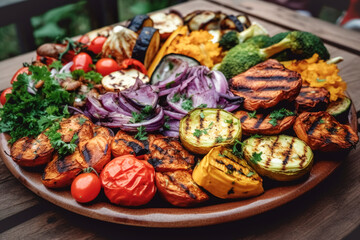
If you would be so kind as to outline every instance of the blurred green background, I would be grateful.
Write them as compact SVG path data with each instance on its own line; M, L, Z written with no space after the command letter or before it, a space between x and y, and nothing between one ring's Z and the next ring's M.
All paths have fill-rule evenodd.
M33 26L34 30L33 34L35 39L35 44L38 46L47 42L53 42L58 38L69 37L80 35L92 30L91 23L90 12L86 6L87 2L86 0L81 0L75 3L66 5L52 9L43 14L31 18L31 25ZM150 1L144 0L118 0L118 11L119 21L123 21L129 19L138 14L146 13L167 7L178 3L181 1L167 0L154 0ZM0 27L0 60L15 56L21 53L15 24L11 24L6 26Z

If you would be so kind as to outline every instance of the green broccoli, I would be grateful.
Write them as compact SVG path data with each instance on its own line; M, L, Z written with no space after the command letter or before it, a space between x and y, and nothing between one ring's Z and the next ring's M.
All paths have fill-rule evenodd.
M256 23L254 23L248 28L241 32L231 31L223 35L219 42L219 44L224 50L228 50L240 43L242 43L246 41L246 40L255 36L262 35L268 35L267 31L260 25Z
M224 74L227 79L229 79L245 71L251 67L286 49L290 49L292 53L302 56L305 58L311 57L314 53L318 53L322 59L329 59L329 53L319 38L311 33L295 31L290 33L289 33L279 42L265 48L260 48L250 42L248 43L240 44L231 49L224 58L219 68L220 71Z
M318 53L320 58L324 60L328 60L330 56L328 52L321 39L315 35L307 32L296 32L302 37L297 37L297 39L304 39L302 45L301 50L296 49L296 47L292 47L274 55L272 58L274 58L280 61L284 61L296 59L299 60L308 58L312 57L314 53ZM278 34L277 34L270 38L266 47L278 43L287 37L290 32L283 32Z
M231 32L228 32L222 36L219 42L219 44L224 50L228 50L237 45L238 43L239 45L238 32L234 31L229 31Z
M253 37L252 37L246 40L245 43L249 44L253 44L261 48L270 46L271 45L273 44L270 44L269 46L268 42L269 42L271 38L269 36L265 35L258 35Z

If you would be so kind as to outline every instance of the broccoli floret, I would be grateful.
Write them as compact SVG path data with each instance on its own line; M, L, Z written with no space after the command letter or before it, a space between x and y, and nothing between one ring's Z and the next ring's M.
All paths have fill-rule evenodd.
M289 49L287 49L277 54L272 57L280 61L284 61L296 59L301 60L299 59L304 59L309 58L313 56L313 54L317 53L321 59L326 60L330 57L329 53L323 43L321 39L315 35L307 32L296 31L292 32L285 32L274 35L269 41L266 47L281 42L285 44L289 45ZM292 43L284 43L286 42L285 38L291 41L295 41Z
M223 35L220 41L219 40L219 44L224 50L228 50L230 49L238 44L239 44L238 33L235 31L230 31Z
M318 53L321 58L325 60L329 58L329 53L319 38L311 33L295 31L294 32L288 33L286 37L281 40L281 41L266 48L260 48L252 43L246 43L240 44L230 50L224 58L220 65L219 70L224 74L227 79L229 79L245 71L251 67L265 60L274 55L287 49L291 50L292 54L295 54L304 58L310 58L314 53Z
M245 43L249 44L253 44L261 48L269 46L268 42L269 42L271 38L269 36L265 35L257 35L259 36L255 36L250 38L245 41ZM272 45L271 43L270 45Z

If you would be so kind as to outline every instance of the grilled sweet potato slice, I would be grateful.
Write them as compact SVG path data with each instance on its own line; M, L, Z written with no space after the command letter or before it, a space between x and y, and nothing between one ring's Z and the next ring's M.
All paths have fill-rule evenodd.
M304 112L307 111L307 112L314 111L325 111L329 103L330 94L329 91L324 88L312 87L311 87L307 85L302 85L301 89L299 94L295 100L295 106L298 113Z
M302 83L301 75L296 72L287 69L276 60L270 59L262 63L256 65L245 72L238 75L229 80L229 84L231 92L240 97L244 97L244 108L250 111L253 111L262 108L268 108L277 105L279 102L284 100L291 101L295 99L299 93Z
M106 127L96 126L94 128L94 136L90 139L86 141L79 141L79 150L81 155L88 165L89 167L93 167L99 174L103 168L111 159L111 142L113 138L109 130Z
M312 150L329 151L337 151L343 149L347 149L356 145L359 140L357 133L355 133L351 127L347 125L341 124L332 116L328 113L324 111L319 112L305 112L300 114L297 118L294 125L294 130L297 136L304 141L310 146Z
M193 180L191 174L187 171L183 171L179 170L172 172L157 172L155 177L156 181L156 185L160 194L163 198L174 206L185 207L191 206L205 201L209 199L208 195L201 190L196 184Z
M74 135L77 134L79 138L79 141L84 141L92 137L93 135L93 123L85 116L81 114L76 114L78 115L74 115L69 118L65 119L60 122L60 129L57 131L61 133L63 141L68 143L72 140Z
M128 155L141 156L148 153L148 151L145 147L143 143L136 139L132 136L128 134L123 131L119 130L113 139L111 143L112 156L117 157L124 155Z
M270 113L258 113L253 116L247 111L240 110L235 113L236 117L240 119L241 125L242 130L244 135L260 134L263 135L276 135L292 127L296 119L296 116L288 116L276 121L276 125L271 124L272 118L270 118Z
M61 188L69 186L77 175L83 170L81 169L88 167L87 163L83 159L78 149L78 147L73 154L64 157L60 157L56 154L53 159L46 167L42 176L42 182L46 187L53 188Z
M43 133L35 138L28 137L24 137L19 139L11 146L10 151L11 156L14 161L19 165L25 167L33 167L43 165L51 161L54 150L52 146L48 137Z
M150 156L148 161L155 169L155 171L163 172L179 170L190 170L194 163L194 156L188 153L188 151L183 148L179 141L174 138L166 137L164 136L160 137L156 137L155 135L149 139L149 146Z

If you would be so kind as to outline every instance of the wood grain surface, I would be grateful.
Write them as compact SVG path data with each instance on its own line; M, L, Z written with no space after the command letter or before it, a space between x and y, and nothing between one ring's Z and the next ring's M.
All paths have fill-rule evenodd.
M138 239L142 238L151 239L197 239L201 238L214 239L224 238L231 239L341 239L347 236L353 237L355 234L350 235L360 224L360 185L359 179L360 173L360 151L358 147L340 160L344 162L334 173L309 192L290 202L273 210L242 220L212 226L182 229L173 229L133 227L104 222L72 213L56 206L38 197L16 180L0 160L0 239L68 239ZM360 109L360 70L359 66L360 56L355 53L343 50L353 48L351 43L344 42L341 46L327 45L332 56L342 55L345 60L339 66L341 75L348 85L348 91L354 103L356 109ZM0 88L10 87L10 80L14 72L21 67L21 62L28 62L36 58L34 52L0 62ZM296 25L284 27L284 21L289 21L289 19L277 13L278 7L269 7L266 12L277 14L273 19L251 17L251 20L259 22L266 27L271 35L290 29L297 29ZM217 3L200 1L192 1L172 7L185 14L196 9L220 10L230 14L238 14L235 3L230 9ZM357 34L348 31L342 36L347 39L359 39ZM327 25L320 22L318 27L326 32ZM258 9L255 5L253 9L244 10L251 14ZM310 25L309 29L301 29L311 31Z

